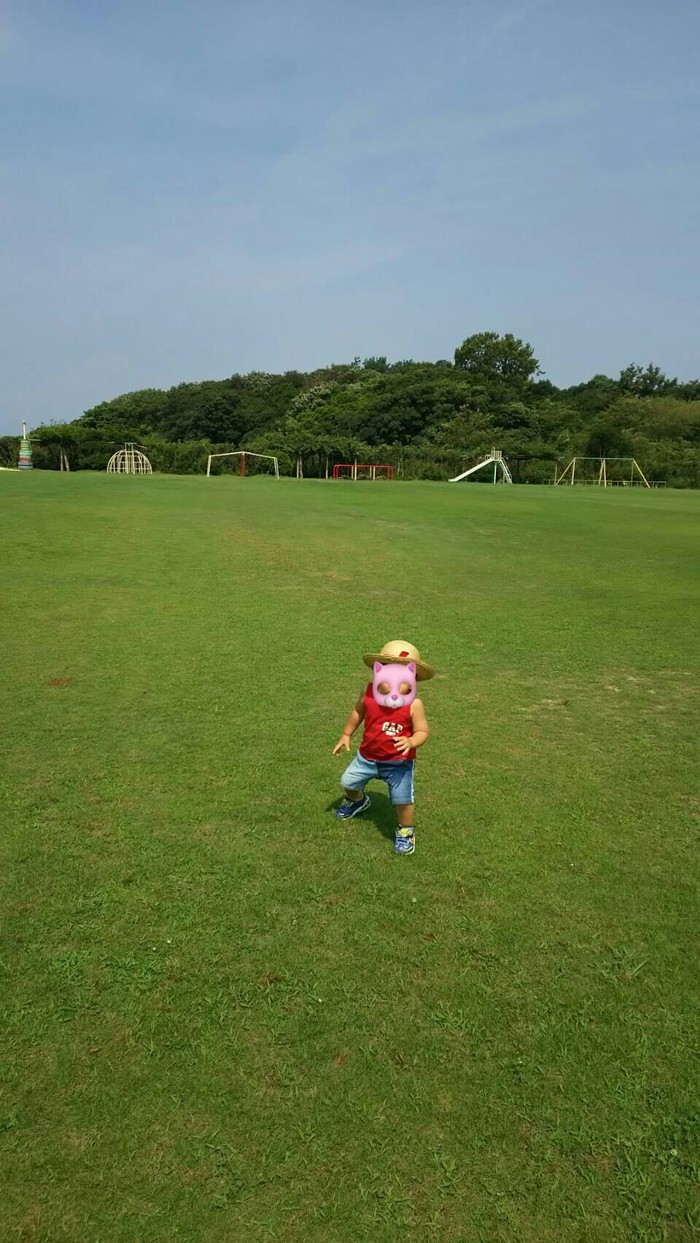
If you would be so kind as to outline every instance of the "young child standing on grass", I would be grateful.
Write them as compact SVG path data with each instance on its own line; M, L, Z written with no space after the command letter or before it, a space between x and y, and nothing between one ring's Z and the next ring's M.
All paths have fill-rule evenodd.
M407 855L415 851L414 802L414 773L416 750L428 740L429 730L422 701L416 697L416 683L433 677L434 669L422 660L417 649L403 640L387 642L379 654L364 654L363 661L373 670L373 678L363 690L333 751L333 756L350 749L350 738L364 720L364 734L357 753L342 776L341 783L345 797L335 814L340 820L348 820L368 809L372 803L364 791L367 783L375 777L387 782L397 818L394 848L398 854Z

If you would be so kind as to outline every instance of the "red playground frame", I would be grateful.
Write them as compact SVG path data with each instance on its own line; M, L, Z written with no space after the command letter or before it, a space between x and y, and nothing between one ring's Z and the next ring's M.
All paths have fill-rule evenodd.
M351 479L353 482L358 480L358 471L370 471L369 476L363 476L375 482L377 478L377 471L385 472L384 477L388 480L394 480L394 467L390 465L370 464L360 464L356 463L334 464L332 475L334 480L343 479ZM349 472L342 475L341 472Z

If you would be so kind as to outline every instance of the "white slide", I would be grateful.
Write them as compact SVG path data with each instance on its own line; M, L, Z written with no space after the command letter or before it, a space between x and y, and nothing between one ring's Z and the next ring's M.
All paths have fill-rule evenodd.
M460 482L487 466L494 464L494 483L496 480L496 472L499 466L503 476L503 482L513 484L512 476L501 452L494 452L493 454L456 477L449 480L451 482Z

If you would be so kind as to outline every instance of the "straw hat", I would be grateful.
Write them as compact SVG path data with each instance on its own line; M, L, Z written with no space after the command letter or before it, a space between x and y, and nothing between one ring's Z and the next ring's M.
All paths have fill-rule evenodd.
M363 655L363 662L371 668L376 660L385 664L393 663L406 664L413 661L416 665L416 675L418 681L427 680L434 676L434 669L426 662L421 660L419 651L411 643L401 640L387 642L379 653L367 653Z

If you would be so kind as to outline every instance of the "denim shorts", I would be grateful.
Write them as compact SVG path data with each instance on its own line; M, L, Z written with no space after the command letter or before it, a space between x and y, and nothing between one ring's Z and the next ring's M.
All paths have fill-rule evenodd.
M358 752L341 777L341 785L346 790L363 790L368 782L373 779L380 779L387 783L392 804L412 804L414 800L414 776L415 760L402 760L382 762L367 760Z

